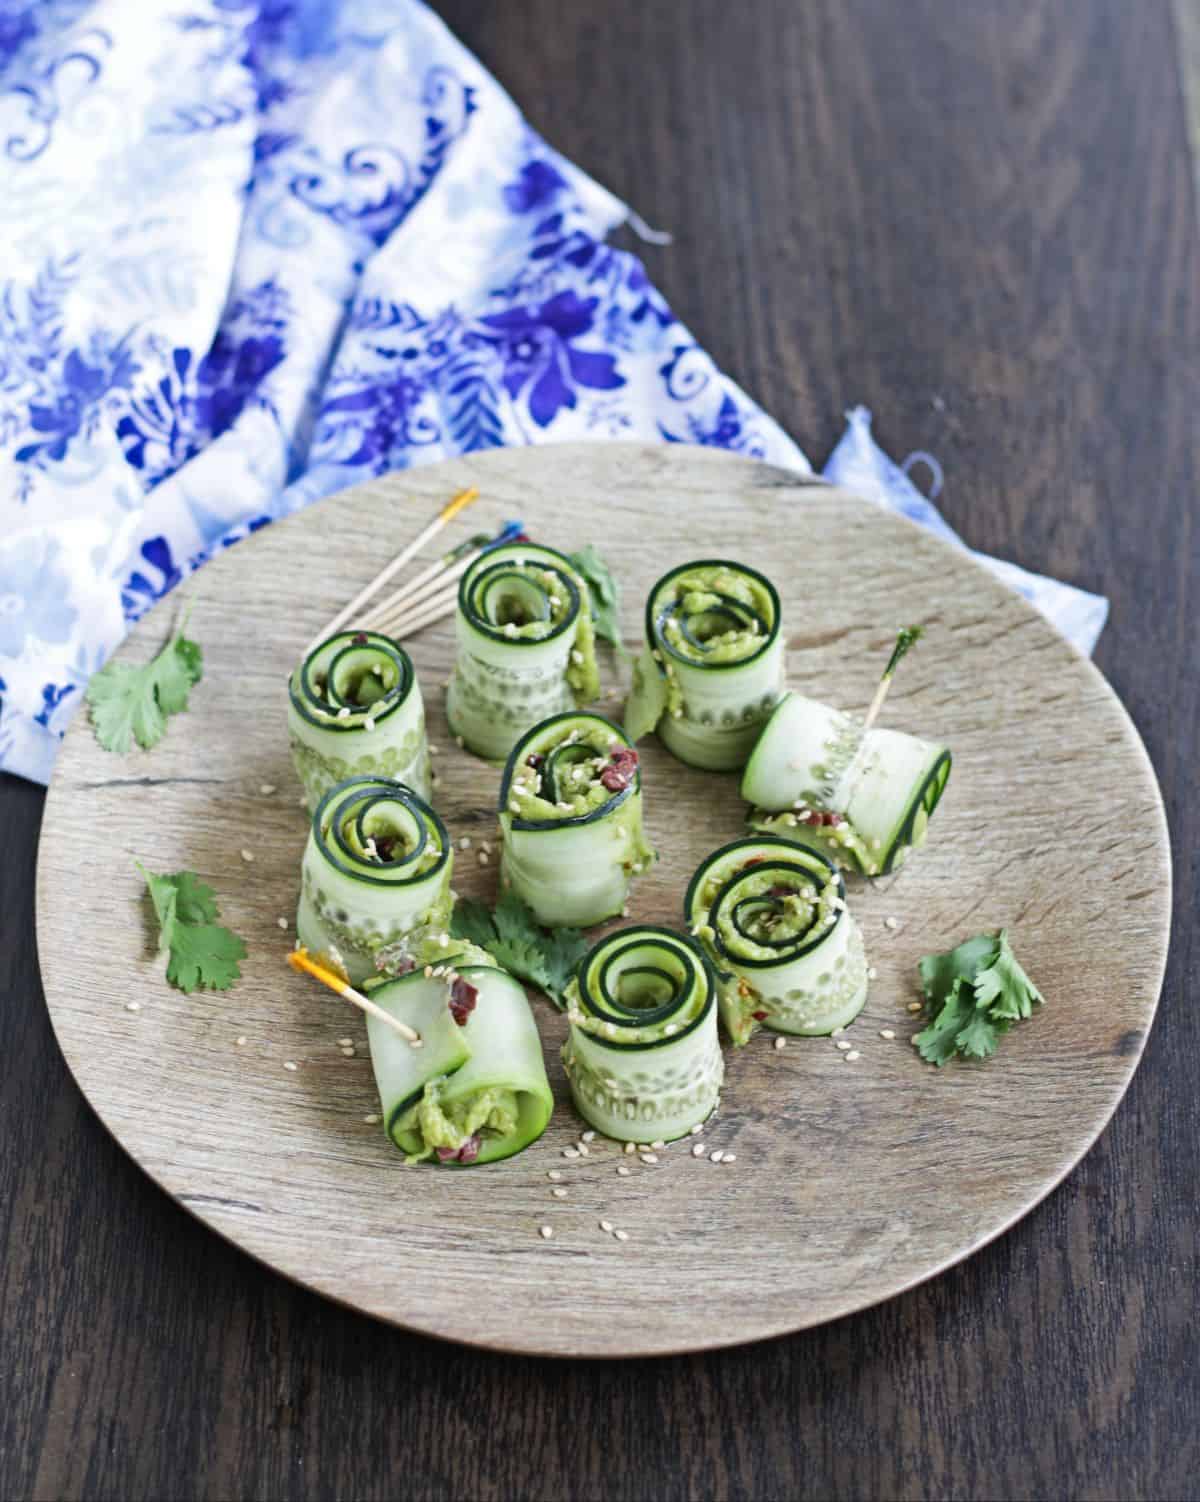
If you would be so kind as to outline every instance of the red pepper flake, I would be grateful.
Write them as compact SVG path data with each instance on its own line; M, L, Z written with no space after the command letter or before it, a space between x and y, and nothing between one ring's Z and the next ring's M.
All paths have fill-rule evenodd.
M353 636L352 641L352 645L368 645L368 635L364 632L360 631Z
M400 956L393 967L395 974L400 975L405 975L411 973L416 967L416 961L410 954L405 954Z
M466 1025L467 1020L476 1005L479 990L459 976L455 978L451 988L449 1003L449 1007L455 1022L461 1027Z
M612 752L609 763L600 774L600 782L608 791L617 792L626 789L633 783L638 767L638 753L631 748L621 747Z
M455 1161L466 1164L472 1163L477 1159L480 1149L481 1143L478 1135L473 1135L458 1149L443 1147L435 1148L436 1155L440 1162Z
M845 822L844 817L836 813L811 810L799 817L800 821L814 827L837 826Z

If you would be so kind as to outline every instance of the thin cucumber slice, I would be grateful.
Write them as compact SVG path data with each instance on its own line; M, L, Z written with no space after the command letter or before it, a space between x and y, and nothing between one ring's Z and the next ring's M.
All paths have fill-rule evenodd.
M301 943L315 951L334 952L355 986L375 972L377 953L423 928L445 928L454 899L449 886L454 857L445 827L429 805L404 784L381 778L355 778L336 785L327 792L315 810L303 859L301 893L295 928Z
M330 787L353 776L389 776L405 783L426 800L431 794L431 775L422 696L410 658L397 642L376 632L345 631L332 636L315 648L290 675L288 722L290 748L310 813Z
M852 1021L864 1006L868 990L867 965L861 932L845 905L845 886L833 862L820 853L776 838L763 837L738 840L714 852L696 869L685 898L685 916L690 929L709 955L717 974L721 1019L733 1043L744 1046L760 1025L799 1036L826 1035Z
M722 560L702 560L681 565L662 577L652 589L646 605L645 647L635 666L625 717L626 732L635 741L656 728L661 741L679 760L705 770L726 771L743 767L783 688L784 657L779 598L774 586L763 575L744 565Z
M712 1112L718 1103L724 1068L717 1032L714 978L707 958L693 940L660 926L634 926L608 934L582 961L566 993L569 1030L562 1054L577 1111L597 1130L626 1141L647 1142L680 1138Z
M455 966L452 957L437 968L443 973L426 975L423 968L373 988L372 1000L419 1032L422 1046L416 1050L383 1022L368 1015L367 1025L373 1065L387 1134L411 1161L433 1160L448 1166L481 1165L513 1156L542 1135L554 1106L537 1029L524 989L498 966L469 964ZM474 991L472 1008L460 1026L449 1007L458 980Z
M490 760L503 760L523 733L547 717L589 702L600 692L587 587L563 554L531 543L511 543L487 551L472 566L461 579L456 616L457 660L447 693L447 716L454 733L475 753Z
M620 914L627 901L631 879L649 867L656 857L643 832L641 776L636 753L620 729L602 716L584 712L570 712L551 718L528 732L511 752L502 780L498 808L502 839L501 880L526 902L542 925L587 927Z

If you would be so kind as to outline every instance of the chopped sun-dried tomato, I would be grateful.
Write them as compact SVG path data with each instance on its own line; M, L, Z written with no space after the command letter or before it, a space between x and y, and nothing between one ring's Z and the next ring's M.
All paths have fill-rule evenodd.
M752 1017L757 1021L762 1022L766 1020L768 1015L767 1011L760 1010L752 1013Z
M636 775L638 766L638 753L631 748L621 747L612 752L608 765L602 770L599 781L607 790L615 792L623 790L632 784Z
M531 753L526 759L526 764L536 770L542 766L545 760L544 756L538 753Z
M449 1008L455 1021L460 1027L465 1025L470 1014L475 1008L478 995L478 989L458 975L450 988Z
M435 1149L436 1155L440 1162L457 1161L466 1164L472 1163L477 1159L481 1143L478 1135L473 1135L464 1142L460 1148L439 1147Z
M368 635L364 632L360 631L353 636L352 640L352 644L357 645L364 645L368 644Z
M395 850L396 840L394 836L385 835L375 838L375 851L381 862L390 862L393 858Z

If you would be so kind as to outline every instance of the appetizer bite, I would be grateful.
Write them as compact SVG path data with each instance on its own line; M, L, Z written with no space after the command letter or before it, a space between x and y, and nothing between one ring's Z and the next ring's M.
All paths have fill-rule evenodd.
M461 579L456 613L457 659L447 693L447 716L452 732L473 752L489 760L503 760L523 733L549 716L589 703L600 692L588 588L568 559L555 550L523 541L494 548L476 560Z
M370 1000L417 1033L421 1044L416 1048L382 1020L368 1014L366 1025L385 1132L411 1163L429 1160L448 1166L483 1164L514 1156L543 1134L553 1107L539 1034L524 989L482 950L458 940L445 949L437 939L428 939L393 959L391 968L403 972L370 988Z
M619 915L625 906L631 878L646 869L656 857L643 836L641 778L637 753L617 726L596 713L570 712L553 717L532 729L513 748L502 779L498 808L503 844L500 880L527 904L538 921L547 926L589 926Z
M729 1036L736 1045L745 1045L760 1026L800 1036L824 1036L854 1020L866 1002L868 986L867 963L860 929L846 907L844 884L834 863L816 850L804 849L777 838L744 838L715 851L696 869L685 898L685 916L690 929L710 957L716 971L720 1015Z
M635 666L625 717L626 732L634 742L655 728L663 744L681 761L704 770L725 771L742 767L783 688L784 666L779 597L772 583L750 567L726 561L701 561L681 565L663 576L651 591L646 605L645 646Z
M724 1068L718 1037L714 981L709 963L694 941L668 929L654 926L634 926L612 933L600 941L581 962L566 994L569 1029L562 1056L576 1108L589 1124L610 1137L636 1142L668 1141L685 1135L717 1106Z
M444 826L433 809L408 786L386 778L352 778L329 789L316 808L303 858L301 891L295 929L300 943L312 951L337 953L351 983L357 985L377 970L377 953L419 930L445 931L454 902L449 884L454 855Z
M377 775L397 778L425 798L430 797L430 768L422 697L410 657L397 642L376 632L362 630L336 632L311 651L289 677L289 738L294 765L302 783L310 812L330 787L351 777Z
M945 746L874 725L898 663L921 633L918 627L901 631L868 713L861 721L828 705L791 692L778 705L753 752L742 780L742 795L751 805L750 826L823 851L832 861L871 877L895 871L926 838L928 823L943 794L951 771L952 755Z

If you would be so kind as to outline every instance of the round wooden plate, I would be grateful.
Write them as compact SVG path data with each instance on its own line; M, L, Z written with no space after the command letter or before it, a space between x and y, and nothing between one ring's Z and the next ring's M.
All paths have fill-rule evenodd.
M38 939L48 1005L68 1066L103 1122L153 1179L209 1226L285 1275L373 1315L434 1335L517 1352L638 1356L715 1347L794 1330L868 1306L937 1273L1000 1233L1056 1186L1103 1129L1135 1070L1160 992L1170 916L1169 845L1156 779L1130 719L1096 670L964 553L846 493L722 453L682 447L578 446L495 452L366 484L257 534L208 565L194 583L191 633L204 646L204 680L152 753L105 754L81 712L66 739L46 806L38 869ZM564 1023L544 1000L535 1000L557 1107L546 1137L510 1162L467 1173L408 1167L367 1115L378 1108L361 1017L285 965L306 828L285 736L285 678L305 643L456 490L475 482L484 498L451 526L450 540L519 516L537 539L568 550L595 541L624 583L623 633L636 646L645 592L663 570L691 556L731 556L768 572L784 598L790 683L846 706L866 705L898 624L924 621L929 634L897 676L885 720L951 744L955 769L925 850L900 875L849 891L879 977L850 1037L860 1056L852 1062L828 1040L794 1040L777 1052L769 1034L729 1054L722 1109L701 1140L737 1155L719 1166L674 1143L649 1166L598 1139L585 1159L560 1156L579 1131L558 1058ZM925 1066L911 1046L918 957L1002 924L1048 1001L985 1065ZM705 852L743 832L736 778L689 771L650 741L644 747L647 828L662 860L634 889L632 919L676 925L686 881ZM190 867L217 889L224 919L250 946L242 980L231 992L182 995L165 984L134 859L161 873ZM458 854L455 887L466 895L493 896L496 865L477 862L480 841L494 838L498 772L454 747L442 713L454 634L449 620L410 642L426 696L442 816L473 847ZM144 662L165 639L178 599L143 620L118 657ZM567 1197L551 1198L549 1169L561 1170ZM630 1233L622 1243L598 1228L601 1217ZM357 1057L342 1057L338 1037L358 1040Z

